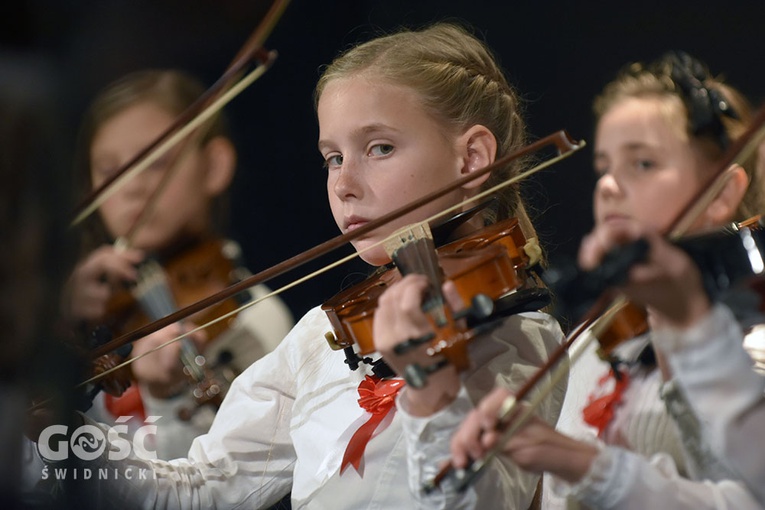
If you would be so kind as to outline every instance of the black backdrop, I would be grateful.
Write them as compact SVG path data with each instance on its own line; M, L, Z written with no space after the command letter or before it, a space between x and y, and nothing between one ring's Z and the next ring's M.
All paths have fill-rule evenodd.
M381 31L451 18L471 24L497 53L510 78L526 99L527 120L533 137L566 128L574 137L590 140L592 130L591 99L625 62L655 58L668 49L683 49L707 61L714 73L721 73L759 104L765 96L765 43L761 31L765 18L765 3L761 0L702 1L576 2L558 0L526 2L363 0L293 0L266 45L280 52L274 67L227 108L240 152L240 166L232 192L231 235L241 241L249 267L256 272L338 234L326 204L324 173L316 146L317 128L312 105L312 91L321 65L329 62L336 53ZM0 66L19 61L44 69L43 77L53 83L62 127L57 146L72 147L79 118L88 99L109 82L127 72L147 67L177 67L186 69L211 84L222 72L267 9L265 2L218 0L110 0L62 2L55 0L36 0L4 4L0 9ZM553 256L572 255L591 224L590 196L594 181L590 166L591 152L587 149L527 182L525 188L544 244ZM363 264L353 263L284 294L296 315L336 292L347 273L363 271ZM272 287L288 281L287 277L274 280ZM62 159L67 162L72 155L64 148Z

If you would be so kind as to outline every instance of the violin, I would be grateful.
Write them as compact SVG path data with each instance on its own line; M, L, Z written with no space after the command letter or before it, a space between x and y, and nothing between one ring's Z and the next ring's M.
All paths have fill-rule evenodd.
M423 271L423 267L438 268L432 278L439 283L444 278L453 281L460 297L472 306L452 316L455 321L467 317L470 330L479 324L508 314L540 308L549 304L549 295L546 290L533 288L528 270L539 258L538 246L533 242L527 242L515 218L510 218L479 230L470 235L436 248L431 236L426 232L420 237L413 235L390 253L395 265L379 271L366 280L337 294L322 305L334 330L325 335L330 347L336 350L345 349L348 363L352 369L358 368L358 362L370 359L358 357L375 352L372 334L373 320L378 298L392 284L399 280L404 272ZM428 352L431 356L442 355L460 371L468 367L465 340L473 337L463 330L458 335L462 340L446 340L443 334L412 340L396 347L398 353L428 342L432 343ZM427 374L440 368L445 363L437 363L430 367L410 367L404 375L408 383L416 387L424 385ZM435 283L431 293L443 305L440 295L440 285ZM442 317L434 321L436 328L443 328L449 319ZM352 345L358 345L358 355L354 351Z
M489 165L440 188L415 201L388 213L350 232L345 233L257 273L247 277L215 294L187 306L163 318L122 335L107 343L98 347L91 353L91 357L95 358L152 333L168 325L183 319L258 284L266 282L336 249L414 210L423 205L439 198L468 182L472 181L516 159L552 146L557 150L557 155L484 193L489 194L499 188L514 183L567 157L585 146L584 142L574 140L564 131L558 131L501 158ZM270 295L276 294L283 289L279 289ZM336 332L343 328L337 327Z
M135 329L166 316L181 307L213 294L233 283L241 278L238 260L239 248L235 243L218 238L209 238L188 243L168 254L148 259L138 266L138 278L135 285L119 289L108 303L104 323L118 334ZM178 416L185 420L190 419L196 409L204 405L211 405L217 409L237 372L230 364L231 356L223 353L216 364L211 365L190 339L183 338L180 354L184 372L192 385L196 405L194 409L182 409ZM204 324L217 317L226 316L224 320L216 322L208 328L203 352L232 325L236 317L235 311L250 298L245 293L241 293L187 318L190 323ZM110 402L115 409L131 406L125 402ZM177 392L176 388L170 388L167 395L154 395L160 397L168 397Z
M739 283L761 273L765 254L762 250L764 245L763 220L759 215L738 223L734 223L725 228L684 237L671 242L688 254L700 271L704 288L710 301L718 301ZM562 263L548 270L543 277L544 282L556 293L558 309L577 318L581 316L580 311L588 308L609 288L623 284L627 272L631 266L644 260L647 255L648 247L644 240L637 240L607 254L598 268L590 271L580 271L573 262ZM608 352L617 344L636 336L614 334L599 338L602 350ZM634 312L636 305L631 305L632 310L628 312L636 322L641 320ZM761 286L760 280L752 278L751 284L757 287Z
M614 261L611 266L590 272L593 281L582 277L578 282L599 290L590 294L590 303L594 303L586 312L582 320L561 345L516 395L508 397L500 409L497 430L503 436L483 459L475 461L465 469L457 469L450 463L444 466L434 478L423 485L423 491L430 492L435 491L446 477L455 479L459 491L465 490L478 476L491 459L500 453L506 442L533 414L535 408L559 380L568 373L568 365L557 365L573 344L588 329L594 333L577 344L578 350L569 354L570 364L574 363L592 339L600 341L595 330L607 330L614 317L618 317L628 303L625 297L608 292L614 288L611 284L620 282L629 266L643 258L648 250L645 241L638 241L610 254L607 258ZM762 283L762 278L751 278L765 272L764 247L761 228L752 229L752 222L762 226L762 220L750 219L733 229L738 235L738 239L728 238L729 245L720 250L719 237L710 242L686 239L687 252L700 268L706 292L713 301L732 290L735 283L745 279L756 286ZM706 203L714 198L719 191L718 185L731 165L745 160L765 138L765 108L760 108L747 129L728 149L719 163L718 170L707 179L673 220L665 233L676 240L689 229ZM526 409L518 410L517 403L524 399L546 373L551 372L551 383L537 393ZM601 351L607 355L616 345L637 335L615 335L610 345L601 343ZM548 270L547 279L548 285L557 286L550 275ZM642 330L644 322L637 318L637 330ZM717 246L718 250L709 250L710 246ZM704 275L705 268L711 269ZM568 304L577 302L569 299Z
M199 300L216 292L239 279L237 275L238 261L238 248L228 241L218 238L209 238L183 244L169 253L151 257L138 267L138 278L135 285L118 288L108 303L104 320L118 334L135 329L172 312L176 309ZM241 294L187 318L192 322L202 323L234 310L243 298ZM212 324L208 330L208 343L229 328L234 318L232 317L220 323Z
M475 461L465 469L455 469L450 463L443 467L435 477L422 487L428 493L435 491L448 476L454 479L458 490L465 490L477 477L494 456L498 455L505 443L533 414L536 407L562 377L568 374L568 367L575 362L593 339L599 343L598 356L607 361L613 361L613 351L619 345L648 331L647 315L644 309L620 297L613 299L606 291L623 282L629 266L645 258L648 247L644 240L639 240L610 252L599 267L591 271L581 271L572 263L565 267L549 268L541 278L557 296L556 305L569 310L588 309L588 313L549 358L544 367L537 371L515 395L508 397L499 412L498 432L502 433L502 440L482 459ZM684 250L699 268L706 292L711 301L716 301L746 282L758 292L765 280L765 221L757 217L724 229L688 237L674 241L675 245ZM547 372L551 372L550 383L536 394L526 409L519 410L516 404L528 396L530 392ZM556 365L569 352L569 364ZM574 346L588 328L591 334ZM765 311L765 300L760 299L760 311ZM604 305L604 301L612 301L608 309ZM584 306L578 306L584 300Z

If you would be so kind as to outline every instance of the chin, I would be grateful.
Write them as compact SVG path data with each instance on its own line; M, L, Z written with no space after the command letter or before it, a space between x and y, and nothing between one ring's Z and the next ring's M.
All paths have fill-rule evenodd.
M367 263L374 266L381 266L389 263L391 260L382 246L376 246L375 248L359 254L360 258ZM353 243L354 247L357 251L357 252L369 246L369 243L360 242L362 243Z
M131 247L149 252L156 251L160 251L167 247L168 242L162 242L162 240L153 236L144 235L146 236L139 235L134 239Z

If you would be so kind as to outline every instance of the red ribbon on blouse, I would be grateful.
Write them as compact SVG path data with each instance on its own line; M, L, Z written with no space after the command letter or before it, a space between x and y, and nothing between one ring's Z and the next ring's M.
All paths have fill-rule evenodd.
M366 446L379 425L391 410L395 408L395 398L398 392L406 383L400 379L381 379L375 376L367 375L358 388L359 397L358 402L360 406L372 415L352 436L347 447L341 463L341 475L350 464L361 474L360 466Z
M623 394L629 383L629 374L624 370L620 370L617 376L613 368L607 373L601 377L598 383L601 388L611 379L614 379L614 386L611 392L596 398L594 393L589 396L588 404L583 411L583 417L585 422L598 429L598 436L601 436L613 418L615 408L622 400Z

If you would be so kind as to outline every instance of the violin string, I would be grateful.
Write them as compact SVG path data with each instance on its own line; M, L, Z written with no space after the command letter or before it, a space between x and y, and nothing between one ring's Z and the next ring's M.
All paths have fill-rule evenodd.
M170 289L167 274L160 264L154 260L148 260L139 269L139 281L135 291L136 298L144 311L153 321L174 312L177 308L176 302ZM179 356L183 365L187 370L189 375L198 383L203 377L200 365L197 361L199 354L191 338L183 338L181 342Z
M88 379L78 385L78 388L94 382L130 364L136 360L178 341L182 340L195 333L236 315L242 311L266 299L280 294L315 277L327 272L345 263L355 259L364 253L383 245L392 237L400 234L399 230L386 239L373 243L368 246L314 271L258 298L250 301L233 310L213 319L159 345L141 355L128 359L114 367ZM440 218L468 204L481 199L505 187L513 184L566 158L587 144L582 140L578 145L567 152L559 154L527 170L449 208L444 212L439 212L419 223L428 223Z

